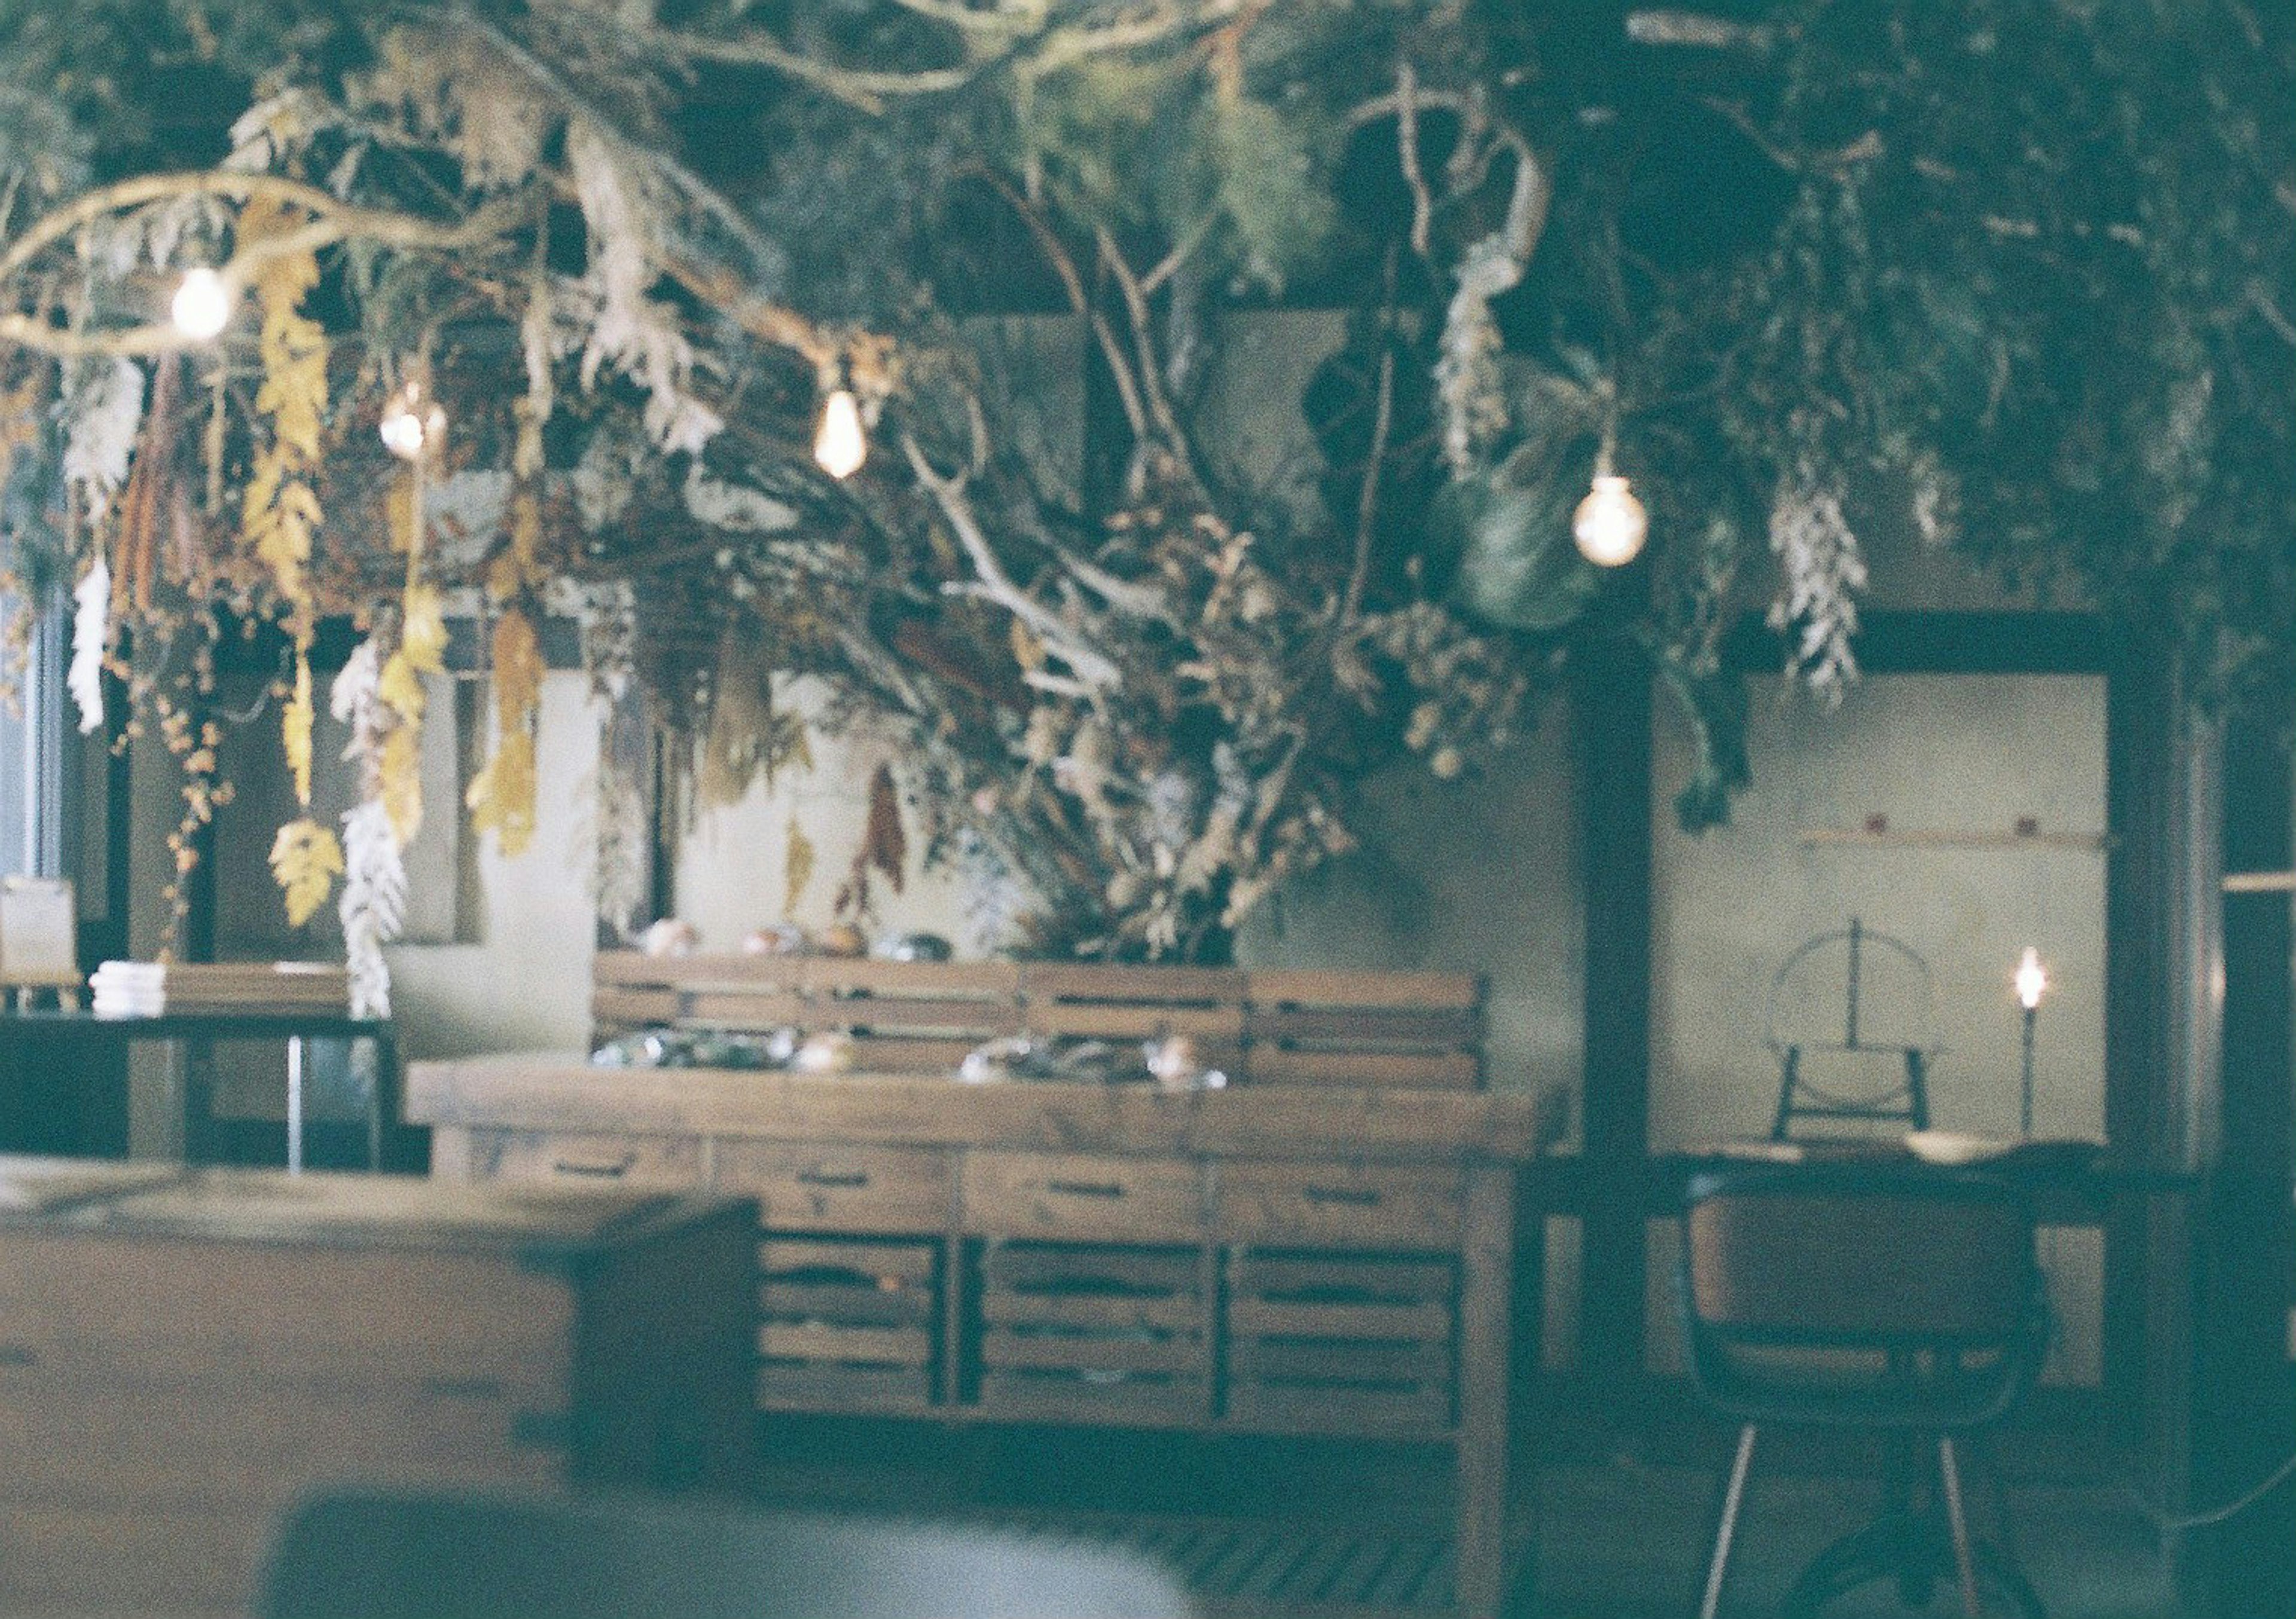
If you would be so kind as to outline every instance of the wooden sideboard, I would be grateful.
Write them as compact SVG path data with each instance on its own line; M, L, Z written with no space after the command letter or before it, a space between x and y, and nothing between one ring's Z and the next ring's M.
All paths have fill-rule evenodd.
M412 1065L408 1117L430 1128L439 1177L706 1189L758 1200L757 1401L766 1410L887 1413L947 1422L1038 1421L1425 1441L1452 1447L1456 1460L1456 1603L1466 1614L1495 1614L1503 1595L1515 1165L1535 1150L1532 1099L1480 1089L1476 981L1433 975L1276 975L1071 967L1025 969L693 960L647 965L605 957L599 976L603 1026L668 1017L739 1028L785 1023L852 1032L865 1063L895 1051L926 1072L791 1073L592 1067L578 1058L515 1056ZM1145 1085L1020 1081L966 1085L944 1076L978 1033L1043 1029L1136 1038L1183 1031L1216 1044L1239 1081L1226 1090L1165 1092Z
M408 1178L188 1169L174 1165L0 1157L0 1608L16 1612L245 1613L278 1517L300 1492L334 1483L549 1490L577 1480L733 1485L748 1459L752 1212L744 1205L644 1193L452 1188Z

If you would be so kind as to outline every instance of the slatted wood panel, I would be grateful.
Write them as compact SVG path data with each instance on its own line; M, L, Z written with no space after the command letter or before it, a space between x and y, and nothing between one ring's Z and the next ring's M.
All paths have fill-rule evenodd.
M1351 971L1259 970L1046 962L906 963L819 958L650 957L606 952L597 958L593 1013L601 1035L663 1023L757 1032L783 1026L849 1032L860 1043L858 1067L890 1073L950 1072L980 1042L1004 1034L1094 1038L1123 1044L1183 1034L1196 1040L1205 1059L1239 1083L1475 1088L1481 1083L1482 983L1475 975Z
M967 1052L988 1039L1019 1033L1021 1023L1019 968L1011 963L908 963L844 959L722 956L655 958L630 953L601 953L594 975L593 1019L601 1036L655 1025L678 1025L751 1033L791 1026L807 1033L837 1030L850 1034L859 1045L858 1065L873 1072L951 1072Z
M1069 1420L1118 1419L1131 1414L1185 1418L1207 1412L1210 1383L1210 1302L1205 1296L1200 1250L1187 1247L1153 1247L998 1241L985 1245L980 1260L980 1320L973 1346L980 1403L994 1414Z
M1260 1083L1378 1083L1472 1088L1482 1083L1480 1050L1483 1030L1481 979L1472 975L1296 971L1261 971L1250 975L1246 1029L1252 1077Z
M1240 1423L1284 1431L1447 1430L1456 1419L1457 1280L1456 1263L1446 1257L1324 1254L1289 1250L1237 1249L1227 1256L1227 1400L1230 1417Z
M919 1410L931 1402L939 1338L939 1244L921 1241L824 1239L777 1236L760 1244L758 1403L769 1410Z

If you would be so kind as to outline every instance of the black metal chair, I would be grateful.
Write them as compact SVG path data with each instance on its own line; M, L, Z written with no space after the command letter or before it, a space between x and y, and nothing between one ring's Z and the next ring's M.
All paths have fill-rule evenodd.
M1136 1554L995 1532L767 1512L727 1502L608 1496L539 1498L346 1490L313 1498L289 1514L273 1549L258 1610L260 1619L1182 1619L1193 1610L1177 1582Z
M2005 1546L1992 1543L1972 1537L1964 1496L1961 1439L2000 1419L2032 1384L2046 1342L2045 1296L2035 1257L2033 1214L2017 1186L1980 1173L1910 1165L1857 1163L1748 1167L1699 1176L1688 1190L1680 1295L1689 1371L1703 1399L1742 1424L1703 1589L1700 1619L1718 1615L1760 1427L1809 1424L1884 1430L1890 1451L1882 1517L1834 1542L1802 1572L1779 1608L1783 1619L1815 1615L1841 1596L1881 1579L1896 1580L1904 1600L1919 1607L1940 1581L1956 1582L1968 1619L1985 1614L1981 1585L2028 1619L2042 1619L2042 1608ZM1934 1440L1939 1500L1917 1509L1918 1457L1923 1438Z

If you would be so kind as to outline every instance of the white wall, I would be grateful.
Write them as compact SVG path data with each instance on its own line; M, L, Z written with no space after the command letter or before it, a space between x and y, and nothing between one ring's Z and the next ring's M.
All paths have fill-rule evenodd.
M1662 723L1656 763L1651 1132L1655 1150L1767 1132L1779 1090L1779 1058L1764 1042L1775 973L1795 947L1855 918L1913 946L1934 975L1930 1093L1933 1127L2009 1139L2019 1132L2021 1015L2010 982L2022 948L2037 946L2054 980L2036 1023L2035 1134L2101 1140L2103 1132L2104 855L2102 846L2054 847L2035 840L1990 847L1809 842L1805 835L1885 817L1890 831L2006 834L2025 816L2047 834L2100 834L2104 820L2104 691L2100 676L1867 676L1833 710L1779 679L1754 682L1749 740L1754 786L1734 805L1732 825L1692 838L1675 829L1667 805L1693 765L1686 734ZM2059 1326L2049 1376L2092 1383L2097 1375L2102 1256L2093 1231L2048 1232L2044 1248ZM1784 1018L1841 1033L1843 985L1797 978L1781 996ZM1872 1091L1903 1075L1897 1060L1808 1056L1804 1072L1848 1091ZM1664 1366L1674 1357L1672 1304L1658 1288L1671 1271L1673 1228L1653 1228L1652 1358ZM1867 1039L1883 1010L1868 1004Z

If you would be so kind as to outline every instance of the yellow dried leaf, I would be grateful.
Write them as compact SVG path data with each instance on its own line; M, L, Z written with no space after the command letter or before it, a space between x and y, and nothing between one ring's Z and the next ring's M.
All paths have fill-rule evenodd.
M280 827L270 857L271 868L283 894L286 915L291 925L299 928L310 920L332 890L333 879L344 871L343 852L333 831L307 816Z
M419 718L404 717L384 738L379 767L381 798L395 839L402 849L409 846L421 829L424 810L421 763L421 736Z
M443 671L447 635L440 594L435 586L425 584L410 584L405 592L400 649L414 672L436 674Z
M394 480L386 493L387 528L393 549L402 556L415 552L422 544L414 473L410 470L406 474Z
M1043 642L1024 623L1016 617L1010 621L1010 643L1016 660L1024 670L1037 670L1044 666L1046 653Z
M529 617L514 607L503 614L493 633L491 650L497 713L505 731L523 726L538 707L545 669L538 637Z
M393 652L385 662L377 687L378 697L399 716L403 726L419 724L426 705L426 693L420 675L403 650Z
M475 830L496 831L502 854L508 857L522 854L530 842L535 829L536 761L534 738L527 731L518 730L502 734L492 759L472 781L466 798Z
M307 652L299 652L292 693L282 711L283 746L299 805L308 810L311 802L314 710L311 674Z
M251 284L261 316L258 347L263 379L256 396L256 411L270 419L271 438L258 450L242 505L242 529L250 550L269 568L281 596L289 603L291 619L304 621L311 609L305 571L323 515L316 492L305 476L317 464L327 397L326 339L323 327L301 312L302 298L319 282L316 258L308 251L257 258ZM243 209L237 231L242 247L291 231L297 222L293 213L275 200L257 197Z
M801 895L808 885L816 865L816 854L815 846L793 814L789 822L784 859L785 873L784 914L793 914Z

